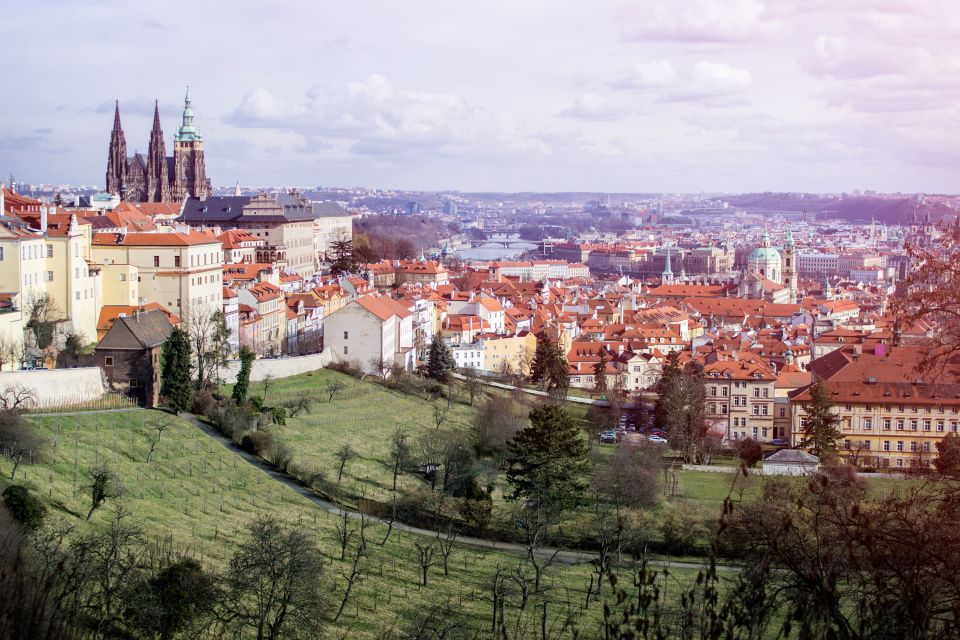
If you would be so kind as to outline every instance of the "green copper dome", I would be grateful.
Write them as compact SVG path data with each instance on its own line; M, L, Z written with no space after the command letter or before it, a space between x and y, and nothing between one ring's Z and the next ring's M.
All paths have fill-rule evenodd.
M175 137L175 141L191 142L192 141L202 141L202 135L193 121L194 116L192 111L188 84L185 99L185 104L183 114L182 123Z

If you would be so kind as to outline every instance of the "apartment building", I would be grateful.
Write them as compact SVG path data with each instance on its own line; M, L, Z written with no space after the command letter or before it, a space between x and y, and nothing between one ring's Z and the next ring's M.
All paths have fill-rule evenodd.
M169 232L161 233L95 234L92 243L92 262L105 268L121 265L135 267L137 271L139 295L148 301L158 302L181 318L187 318L191 312L211 313L223 307L223 254L220 241L207 233L197 232Z
M706 420L713 426L724 426L727 440L741 440L749 437L761 442L769 442L784 435L776 433L774 428L775 406L775 383L778 378L761 358L746 355L725 357L704 365L704 379L706 391Z
M918 376L914 369L918 355L915 349L877 344L872 349L850 344L809 363L812 373L822 379L829 389L834 412L839 416L841 437L840 454L850 462L862 466L897 469L913 467L928 468L936 456L936 443L948 434L960 430L960 384L935 382ZM807 386L791 393L792 417L792 442L796 447L802 440L807 417L805 406L811 399L811 387ZM953 380L960 371L960 365L955 364L938 379Z

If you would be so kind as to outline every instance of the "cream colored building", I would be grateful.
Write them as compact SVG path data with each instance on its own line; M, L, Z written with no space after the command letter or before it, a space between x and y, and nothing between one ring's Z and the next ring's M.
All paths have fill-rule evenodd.
M67 321L58 329L61 335L72 332L80 336L85 343L93 342L97 336L96 326L99 310L102 305L102 281L99 267L90 263L90 224L79 224L75 216L61 215L41 216L39 220L46 230L46 234L18 225L0 226L0 291L19 294L20 309L26 317L35 301L45 294L49 296L56 308L57 319Z
M182 318L187 318L192 310L205 313L222 308L223 296L222 276L223 256L220 241L208 234L197 232L189 233L170 232L158 233L96 234L93 239L92 252L93 262L111 268L110 273L122 273L123 269L112 268L121 264L136 268L140 296L148 302L157 302ZM122 286L120 293L111 295L124 296ZM127 271L128 277L133 271Z

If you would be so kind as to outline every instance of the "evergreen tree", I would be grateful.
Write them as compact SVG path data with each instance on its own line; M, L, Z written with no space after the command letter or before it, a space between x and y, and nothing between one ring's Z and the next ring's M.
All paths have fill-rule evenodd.
M531 382L535 384L542 390L546 385L549 380L548 374L550 362L552 354L551 345L545 334L541 334L538 338L534 355L530 365L530 371L529 378Z
M823 380L818 380L811 388L811 400L804 408L806 415L806 422L803 428L803 438L799 447L808 448L813 454L819 456L837 451L837 442L841 436L838 426L841 418L831 410L833 406L827 386Z
M432 339L428 354L427 368L429 377L442 382L446 381L448 372L452 370L455 364L452 353L449 348L438 334L435 334Z
M682 415L684 402L683 393L683 371L679 365L677 352L672 352L667 357L657 387L657 401L655 407L655 421L657 428L663 429L669 433L676 428L678 417Z
M246 399L249 387L249 380L253 362L255 358L254 352L246 346L240 348L239 356L241 364L232 393L232 397L237 403L242 404Z
M170 407L176 412L185 411L190 405L191 400L190 363L190 349L187 334L179 328L174 328L162 347L162 376L161 395L165 396Z
M605 393L607 390L606 366L609 361L609 357L605 348L601 345L599 349L599 354L600 358L593 368L593 372L595 381L594 390L597 393Z
M705 407L705 389L702 366L694 361L685 368L680 368L678 355L674 352L668 356L657 388L658 394L655 413L657 427L666 430L672 447L682 452L686 463L694 463L698 457L701 445L706 434Z
M936 443L937 453L937 457L934 461L934 465L942 476L960 477L960 436L955 432L950 432L942 439Z
M359 270L360 263L354 252L352 239L345 239L335 240L331 242L327 257L331 264L331 273L336 276L355 273Z
M586 475L589 470L588 445L571 417L560 406L549 405L534 409L529 413L530 425L520 431L509 445L509 453L507 478L513 489L510 500L524 500L527 506L553 514L583 504L587 488Z
M559 343L551 343L548 371L549 380L548 389L553 395L560 397L565 397L569 384L569 367L567 359Z

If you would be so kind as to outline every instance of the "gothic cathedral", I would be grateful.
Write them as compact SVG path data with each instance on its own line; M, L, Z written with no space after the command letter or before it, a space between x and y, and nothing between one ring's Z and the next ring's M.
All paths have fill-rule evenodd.
M160 124L159 109L156 103L152 129L146 159L140 152L128 157L119 111L119 104L116 105L113 129L111 135L106 176L106 191L118 195L124 200L134 202L181 202L188 197L204 198L211 193L210 181L206 178L202 135L194 123L188 86L181 125L174 137L174 157L166 157L164 139Z

